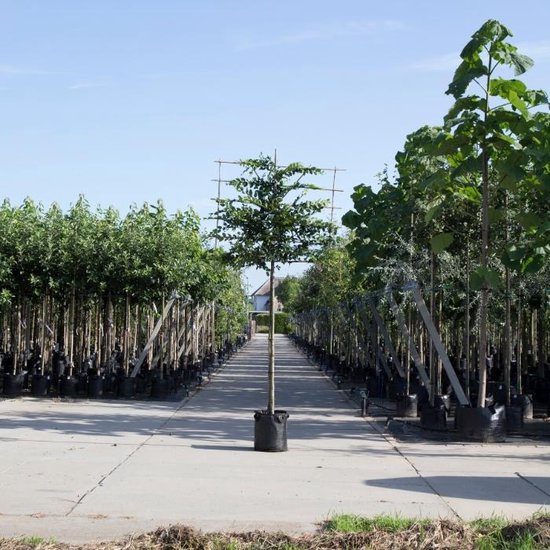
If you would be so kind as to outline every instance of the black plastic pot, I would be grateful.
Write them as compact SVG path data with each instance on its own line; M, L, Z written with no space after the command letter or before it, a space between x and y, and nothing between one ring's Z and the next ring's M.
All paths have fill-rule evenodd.
M88 398L92 399L101 397L103 394L103 378L98 376L90 376L88 379L88 385L87 392Z
M145 393L146 389L146 380L143 376L139 375L134 379L135 381L135 393Z
M68 377L63 376L60 380L59 385L59 393L60 397L77 397L78 387L79 382L76 378Z
M136 378L126 377L119 381L118 392L118 396L122 398L130 398L134 397L136 388Z
M412 394L408 395L401 395L397 397L396 408L396 416L401 417L416 417L418 413L418 403L416 394Z
M455 422L457 430L462 437L466 439L484 442L501 442L505 441L506 431L506 411L504 406L492 407L475 408L467 407L458 407L456 410Z
M254 450L265 452L283 452L288 450L287 441L287 422L289 415L285 410L275 410L273 415L265 411L256 410L254 414L255 425L254 436Z
M3 377L3 395L10 397L16 397L20 396L23 386L24 378L24 374L18 374L16 375L8 373L5 373Z
M447 422L446 420L447 416L445 407L442 404L433 406L425 405L422 409L420 417L420 421L421 427L434 430L446 430L447 426Z
M49 377L40 374L36 374L32 376L31 394L35 397L42 397L47 396L49 387Z
M523 419L533 419L533 403L530 395L524 394L520 394L512 396L511 403L512 405L519 406L522 408Z
M157 379L152 380L151 393L151 398L156 399L164 399L167 397L169 388L168 379Z
M523 427L523 410L521 406L507 406L505 411L506 419L506 425L507 433L517 433L522 431Z

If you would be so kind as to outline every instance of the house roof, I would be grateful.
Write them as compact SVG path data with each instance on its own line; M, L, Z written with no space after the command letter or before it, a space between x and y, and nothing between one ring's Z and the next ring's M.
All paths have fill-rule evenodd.
M269 295L270 291L270 287L269 280L268 278L255 292L253 292L251 296L262 296ZM276 288L282 282L283 278L281 277L274 277L274 287Z

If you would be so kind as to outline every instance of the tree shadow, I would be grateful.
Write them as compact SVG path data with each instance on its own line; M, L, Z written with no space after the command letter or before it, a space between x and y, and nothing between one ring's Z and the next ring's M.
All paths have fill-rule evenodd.
M476 500L499 503L518 503L545 506L550 505L550 477L520 476L462 476L442 475L440 476L431 476L377 479L364 481L367 486L408 492L412 491L431 494L435 492L443 498L457 498L467 500Z

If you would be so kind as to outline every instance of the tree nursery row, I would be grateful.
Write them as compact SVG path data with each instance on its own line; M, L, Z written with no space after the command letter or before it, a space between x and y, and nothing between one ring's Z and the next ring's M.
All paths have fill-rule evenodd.
M425 126L410 134L396 156L395 171L386 168L379 176L378 190L362 184L356 187L352 197L355 207L342 218L350 233L343 244L321 255L315 266L299 280L288 280L280 290L297 315L299 336L318 354L326 354L344 376L369 377L372 392L379 395L387 380L393 380L406 401L412 395L434 407L437 396L446 395L450 385L453 397L474 420L466 422L466 431L496 422L494 404L528 403L527 394L546 408L550 402L550 344L548 332L550 283L550 119L547 93L529 89L518 77L534 63L508 41L512 32L495 20L486 21L461 52L461 62L446 93L455 101L439 127Z
M219 253L206 248L197 216L191 211L169 216L161 203L131 209L124 218L114 209L92 211L82 197L65 215L55 204L47 210L29 200L14 208L6 201L0 208L0 218L3 230L0 240L0 340L3 395L14 396L29 392L35 396L55 395L96 397L103 395L166 397L169 392L197 383L241 343L246 319L246 303L239 273L226 266Z

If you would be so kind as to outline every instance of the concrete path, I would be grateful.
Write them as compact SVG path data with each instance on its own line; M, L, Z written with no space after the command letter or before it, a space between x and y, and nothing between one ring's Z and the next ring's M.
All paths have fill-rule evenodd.
M63 401L24 399L0 401L0 536L29 535L52 536L62 541L81 542L112 538L177 522L208 530L281 529L291 533L314 530L319 522L335 513L374 514L395 513L405 516L460 517L466 519L497 514L521 518L550 505L550 444L535 442L491 445L398 441L378 431L374 424L359 417L357 409L283 337L277 339L278 366L277 407L289 410L289 453L259 453L253 451L253 410L266 407L266 338L258 335L209 385L181 403L114 401Z

